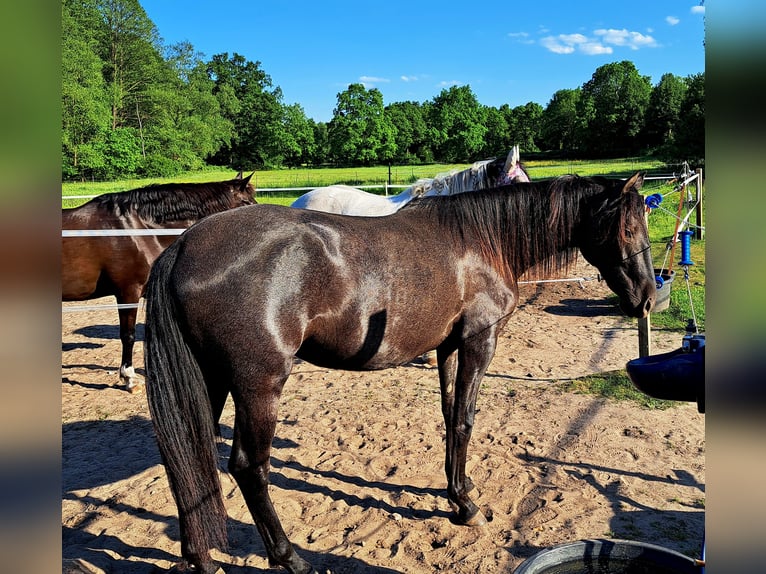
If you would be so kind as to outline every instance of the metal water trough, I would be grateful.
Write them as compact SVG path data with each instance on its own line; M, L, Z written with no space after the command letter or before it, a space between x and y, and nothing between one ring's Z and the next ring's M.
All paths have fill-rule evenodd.
M672 550L656 545L634 541L605 539L593 539L576 541L555 546L541 551L529 558L516 569L513 574L703 574L704 564L694 559Z

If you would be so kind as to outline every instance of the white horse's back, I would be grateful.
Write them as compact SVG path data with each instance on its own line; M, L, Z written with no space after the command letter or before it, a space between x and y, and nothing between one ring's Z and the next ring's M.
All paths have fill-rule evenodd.
M392 214L400 209L404 204L402 194L395 196L382 196L366 192L347 185L338 184L315 189L304 194L291 203L291 207L348 215L361 216L380 216ZM398 202L395 198L399 198Z
M449 195L487 188L494 185L502 185L516 181L529 181L528 176L519 162L519 147L514 146L504 162L500 176L489 177L487 167L498 160L486 160L477 162L467 169L440 174L431 179L422 179L398 194L387 196L376 195L347 185L339 184L317 188L302 195L292 203L291 207L355 216L381 216L393 214L410 202L413 198L436 195Z

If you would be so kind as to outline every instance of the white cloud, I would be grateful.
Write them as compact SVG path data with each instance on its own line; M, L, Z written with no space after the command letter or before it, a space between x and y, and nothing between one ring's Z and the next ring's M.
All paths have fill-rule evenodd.
M585 42L578 47L580 51L587 55L592 55L609 54L613 53L613 48L609 46L605 46L597 42Z
M705 6L703 5L699 5L697 6L693 6L691 9L691 13L694 14L705 14Z
M415 76L411 76L403 75L399 77L402 81L407 82L417 81L419 77Z
M373 84L376 83L387 83L391 81L389 79L371 76L360 76L359 80L363 83L369 83Z
M507 36L512 39L521 44L526 44L530 45L535 43L533 39L531 38L529 33L525 32L515 32L511 33L508 33Z
M600 29L594 31L594 34L602 38L603 43L619 46L626 46L634 50L645 47L656 47L658 42L651 36L642 34L638 32L629 31L626 29L616 30L618 29Z
M561 54L569 54L574 52L576 45L587 42L587 38L580 34L567 34L569 35L549 36L542 38L540 42L543 47L554 53Z
M593 38L580 33L566 34L560 34L556 36L545 36L540 40L540 44L549 51L559 54L571 54L576 52L588 55L610 54L614 51L613 46L626 47L635 50L642 48L659 46L657 42L652 36L625 29L598 29L593 32Z
M679 24L680 20L680 19L674 16L667 16L665 19L668 24L672 26Z

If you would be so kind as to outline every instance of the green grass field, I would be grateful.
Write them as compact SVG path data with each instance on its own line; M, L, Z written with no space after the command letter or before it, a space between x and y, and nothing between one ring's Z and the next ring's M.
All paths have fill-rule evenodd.
M299 187L312 188L334 184L363 185L382 185L388 181L389 168L385 166L351 168L321 168L289 169L254 172L252 182L259 191L259 200L266 203L289 203L303 192L298 191L282 192L269 192L267 189ZM649 172L660 170L664 165L657 160L640 158L629 158L615 160L597 161L531 161L525 163L531 177L537 179L568 174L626 176L641 170ZM129 179L110 182L62 182L62 196L95 195L131 189L154 183L163 183L175 181L194 182L228 180L236 175L232 170L210 170L192 172L172 178ZM392 185L408 185L422 178L431 178L439 174L466 168L471 164L432 164L413 166L391 166L390 171ZM84 203L86 199L65 199L62 207L72 207Z

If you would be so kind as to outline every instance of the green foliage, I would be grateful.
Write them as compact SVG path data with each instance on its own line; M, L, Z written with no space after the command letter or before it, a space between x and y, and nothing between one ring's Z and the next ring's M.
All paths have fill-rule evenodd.
M640 75L632 62L623 61L618 63L605 64L597 69L590 80L583 85L579 105L579 114L584 121L581 140L584 151L600 157L618 157L639 152L637 136L643 127L645 114L651 94L652 88L649 77Z
M444 90L434 99L433 104L429 109L428 120L432 130L432 144L437 156L448 162L464 161L477 158L478 153L482 148L487 129L484 124L485 118L485 113L469 86L454 86Z
M383 107L383 93L355 83L339 94L332 121L326 123L309 120L299 104L285 105L280 89L258 63L237 54L221 53L205 61L188 42L163 47L160 34L137 0L62 0L61 126L62 176L65 180L91 180L139 176L170 176L215 165L240 170L327 165L368 166L384 164L413 165L438 162L461 163L502 155L518 143L525 161L536 151L567 157L605 157L657 153L659 157L704 162L704 74L682 79L666 74L654 88L630 61L602 65L580 89L557 91L545 109L534 101L513 108L506 103L497 108L481 105L468 85L448 88L426 102L395 102Z
M646 113L646 117L644 125L644 140L646 145L651 148L655 148L672 145L675 136L675 132L681 119L681 108L685 100L687 92L687 85L684 79L670 74L665 74L652 91Z
M345 163L353 165L371 165L389 162L394 156L395 146L395 129L390 119L386 117L381 92L375 88L368 90L361 84L350 84L348 89L338 94L338 102L328 129L331 156L336 163Z
M677 133L672 148L674 160L683 158L698 165L704 164L705 152L705 74L696 74L687 78L688 90L680 109L680 116L677 128Z
M564 89L556 92L543 112L542 117L541 140L543 149L559 151L576 148L578 131L580 129L577 111L582 91L578 88L574 90Z

